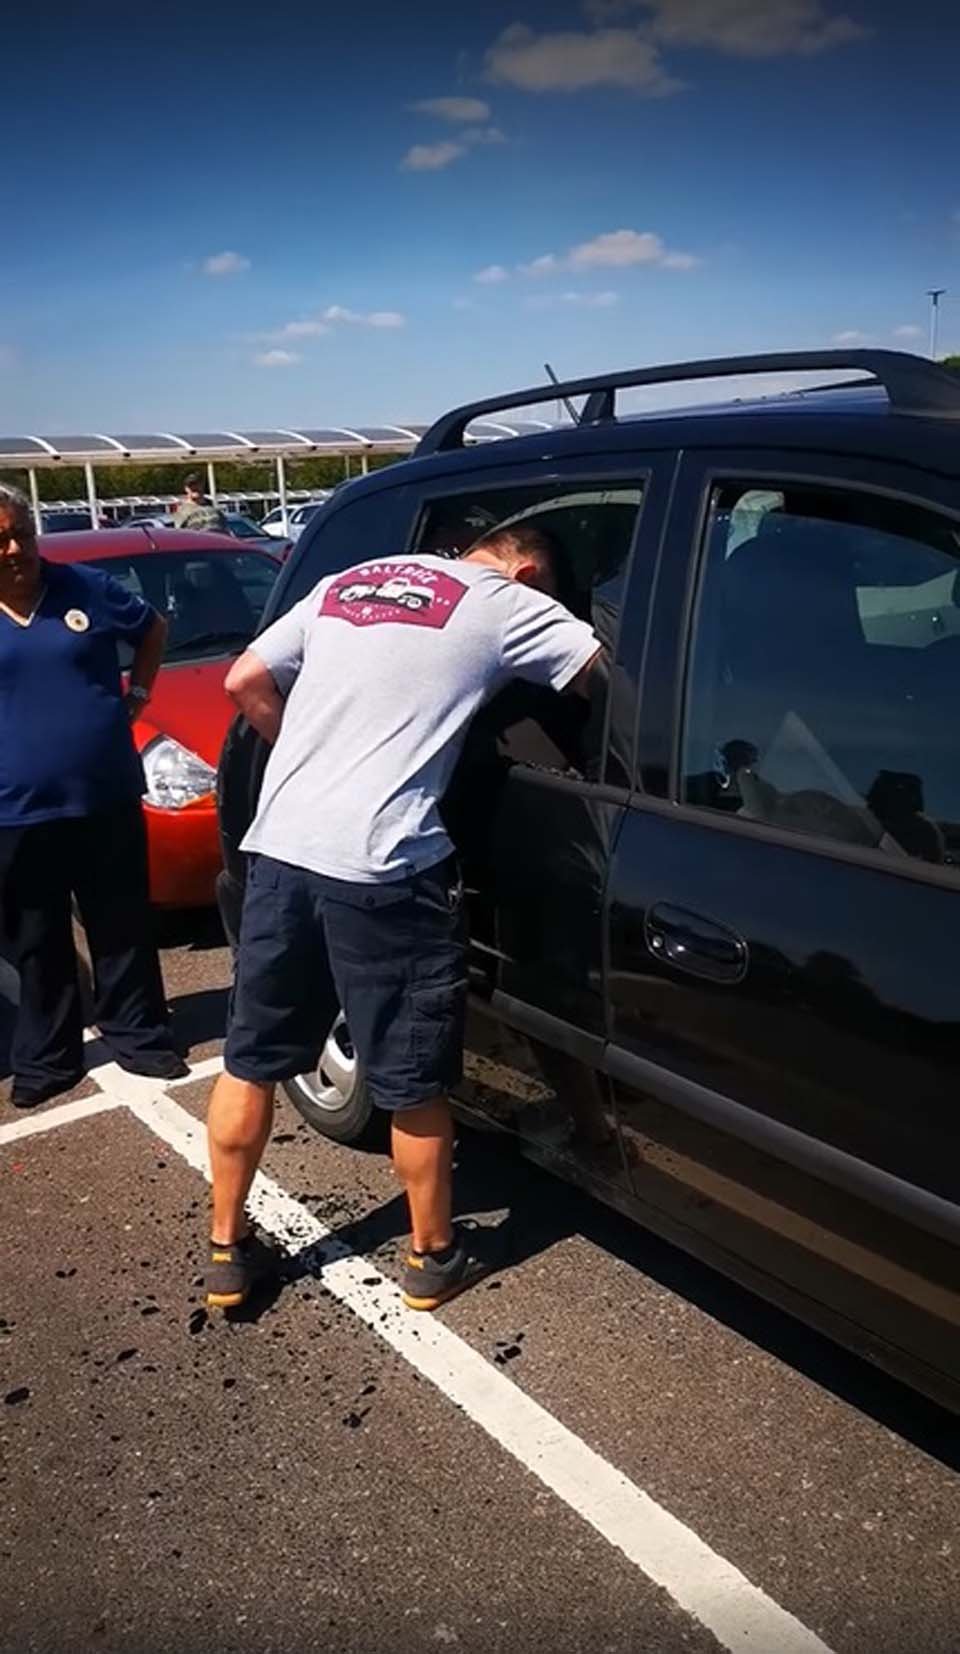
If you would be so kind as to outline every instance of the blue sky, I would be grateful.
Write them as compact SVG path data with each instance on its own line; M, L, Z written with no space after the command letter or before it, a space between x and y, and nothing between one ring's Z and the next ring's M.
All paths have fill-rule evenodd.
M659 0L489 0L469 8L427 0L411 5L205 2L137 9L94 0L81 10L57 0L6 21L3 193L8 239L0 265L0 373L3 431L137 430L429 418L449 403L540 380L545 358L568 375L693 355L866 341L926 349L928 286L947 286L940 345L960 349L960 192L956 63L960 25L950 0Z

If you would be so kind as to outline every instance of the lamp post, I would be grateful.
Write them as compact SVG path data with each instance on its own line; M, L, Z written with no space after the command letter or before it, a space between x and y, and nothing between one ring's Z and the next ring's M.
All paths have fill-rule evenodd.
M946 294L947 289L929 289L927 294L931 301L930 336L929 354L932 360L936 360L938 333L940 299Z

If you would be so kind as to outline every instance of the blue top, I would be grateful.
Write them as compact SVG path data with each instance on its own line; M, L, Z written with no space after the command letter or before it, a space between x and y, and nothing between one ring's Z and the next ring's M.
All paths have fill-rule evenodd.
M0 827L15 827L58 818L82 816L140 798L145 789L142 767L134 744L124 703L117 645L121 640L137 646L149 629L155 615L150 605L103 572L86 566L44 563L45 590L29 624L19 624L0 608Z

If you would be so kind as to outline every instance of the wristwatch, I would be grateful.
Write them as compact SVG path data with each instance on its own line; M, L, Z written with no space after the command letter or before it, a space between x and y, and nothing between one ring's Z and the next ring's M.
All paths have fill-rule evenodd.
M127 693L127 698L136 702L141 706L145 706L150 701L150 693L147 689L140 685L131 685Z

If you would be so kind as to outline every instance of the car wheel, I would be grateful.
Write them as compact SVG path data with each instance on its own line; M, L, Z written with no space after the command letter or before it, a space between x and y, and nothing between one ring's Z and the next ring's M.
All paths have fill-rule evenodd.
M288 1098L308 1124L323 1135L338 1143L355 1144L374 1136L375 1114L349 1036L342 1012L336 1019L327 1038L316 1069L282 1084Z

